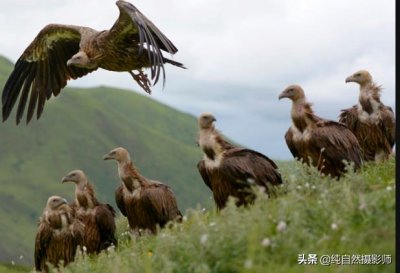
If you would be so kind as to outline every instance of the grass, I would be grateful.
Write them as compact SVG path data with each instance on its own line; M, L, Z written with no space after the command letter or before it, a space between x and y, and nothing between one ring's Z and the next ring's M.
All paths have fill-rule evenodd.
M127 234L127 221L123 218L118 218L119 249L93 257L82 255L78 256L76 262L61 270L62 273L139 272L154 273L191 272L195 273L230 272L240 273L287 272L394 272L395 262L395 162L394 158L382 164L366 164L359 173L349 173L339 181L320 177L314 168L307 168L296 162L282 165L281 170L286 183L278 192L278 197L270 199L261 194L255 204L246 208L236 208L232 201L225 210L218 213L214 210L205 211L200 208L187 210L184 223L162 230L157 236L150 236L133 239ZM317 254L319 258L323 255L359 255L380 254L391 255L392 263L383 265L298 265L299 254Z

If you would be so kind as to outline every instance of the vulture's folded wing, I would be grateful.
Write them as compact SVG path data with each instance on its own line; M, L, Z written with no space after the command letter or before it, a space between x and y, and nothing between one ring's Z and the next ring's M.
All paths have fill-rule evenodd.
M382 129L386 138L391 146L391 148L394 146L395 142L395 117L392 108L385 105L381 111L382 125Z
M34 257L35 263L35 269L38 271L42 271L44 266L46 262L46 250L51 240L52 236L52 232L51 228L47 225L43 223L42 222L39 226L36 236L35 241Z
M223 161L221 163L220 172L231 181L235 181L239 184L243 184L243 187L247 187L254 183L260 186L267 187L267 190L270 185L282 184L282 180L279 172L278 172L276 164L266 156L258 152L249 149L241 148L235 148L229 150L225 153Z
M108 42L116 44L124 44L128 42L136 43L140 47L139 54L145 49L147 52L149 60L151 72L151 77L155 83L157 82L161 71L163 72L163 79L165 83L164 59L161 50L163 50L173 54L177 52L177 48L173 44L157 27L132 4L124 1L117 1L116 3L120 11L119 17L110 30L107 38Z
M127 216L127 211L125 207L124 199L124 195L123 191L124 187L122 184L116 189L115 194L115 198L117 206L121 212L124 216Z
M81 38L81 33L86 29L83 27L51 24L43 28L23 53L17 61L13 70L4 87L2 95L2 106L3 122L8 118L19 96L19 101L16 118L17 124L20 122L30 94L28 107L27 124L30 121L37 106L37 119L41 116L45 103L52 95L57 96L62 88L66 86L67 80L82 77L93 70L67 66L67 60L79 51L79 45Z

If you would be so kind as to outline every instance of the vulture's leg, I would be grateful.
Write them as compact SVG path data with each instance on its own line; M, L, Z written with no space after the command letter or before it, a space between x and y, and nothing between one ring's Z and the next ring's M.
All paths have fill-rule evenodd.
M136 74L132 71L128 71L132 76L135 81L148 93L151 94L151 88L150 90L151 83L146 74L142 73L144 72L140 70L138 74Z

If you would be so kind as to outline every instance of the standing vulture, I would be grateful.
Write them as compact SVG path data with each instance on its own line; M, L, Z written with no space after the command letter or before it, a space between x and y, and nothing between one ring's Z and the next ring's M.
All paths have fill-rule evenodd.
M162 51L166 51L172 55L176 53L177 49L169 39L147 18L134 6L127 2L121 0L116 2L120 12L119 17L110 30L98 31L87 27L70 25L50 24L44 27L19 58L4 87L2 98L2 107L3 121L6 120L20 95L16 118L17 125L22 117L29 97L27 124L32 118L37 106L37 120L41 116L46 100L50 99L52 95L57 96L66 85L69 79L76 79L100 68L107 70L120 72L124 71L129 72L141 87L147 92L151 92L150 86L156 84L161 72L165 84L165 77L164 62L183 68L183 64L164 57ZM143 72L143 68L150 68L152 84ZM137 75L132 71L138 71Z
M77 247L82 245L84 233L84 224L74 217L74 209L70 207L65 199L58 196L52 196L48 198L46 206L40 219L35 241L35 249L34 253L35 267L36 271L41 271L48 272L47 262L56 267L63 265L64 266L73 261L76 253Z
M395 119L394 114L391 108L383 104L380 100L381 87L377 85L372 81L372 77L368 71L361 70L346 78L346 82L355 82L360 85L359 104L347 109L344 109L339 117L339 121L343 123L354 133L358 140L362 150L364 161L382 161L388 159L395 142Z
M62 183L67 182L72 182L76 184L75 189L75 199L72 206L75 208L77 218L79 219L85 224L83 245L86 247L87 253L97 253L111 246L117 246L117 241L114 235L116 230L115 219L115 210L108 204L102 204L96 199L93 187L84 172L80 170L71 171L71 172L62 178Z
M290 85L279 95L279 99L288 98L293 102L291 111L292 125L285 134L285 140L293 156L298 159L308 164L314 165L324 174L339 178L345 170L346 165L344 161L352 163L355 170L360 168L362 162L360 146L355 136L345 125L332 121L321 118L315 115L311 107L311 104L307 102L303 89L298 85Z
M168 221L180 220L182 216L178 208L176 199L174 194L168 186L160 182L148 179L140 174L134 165L127 150L123 148L116 148L104 156L104 160L108 160L113 159L117 161L118 167L118 172L122 183L117 189L115 193L116 203L122 214L128 218L129 225L135 235L140 235L142 230L155 234L157 230L157 226L163 228Z
M204 157L197 165L199 171L205 183L211 190L218 209L224 208L230 195L236 199L236 205L240 206L253 201L255 197L251 187L254 184L262 188L264 191L269 192L272 185L282 184L281 176L275 163L265 155L249 149L236 147L224 140L222 136L214 127L213 123L217 119L210 113L203 113L199 118L199 128L198 143L204 153Z

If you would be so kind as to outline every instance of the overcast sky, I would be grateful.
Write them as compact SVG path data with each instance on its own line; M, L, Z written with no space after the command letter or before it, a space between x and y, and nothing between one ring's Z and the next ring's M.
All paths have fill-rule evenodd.
M314 110L320 116L336 120L340 110L356 103L358 96L358 86L353 83L345 84L344 79L358 69L366 69L370 71L375 81L384 87L382 101L394 108L395 102L395 0L251 0L247 1L225 0L171 0L167 1L147 0L132 0L133 4L158 26L161 30L180 50L173 58L189 67L186 71L172 66L166 66L167 82L163 90L161 84L153 88L153 98L196 116L205 111L213 112L217 119L216 127L237 142L266 154L275 159L290 159L291 155L285 144L284 135L291 122L289 113L291 105L288 100L278 101L278 95L289 84L297 83L303 86L309 101L314 103ZM42 27L49 23L61 23L88 26L98 30L109 29L115 21L119 13L114 1L76 0L61 1L57 0L18 0L10 1L0 0L0 53L15 62ZM98 71L79 80L68 83L74 86L93 86L104 85L120 87L126 89L140 89L128 73Z

